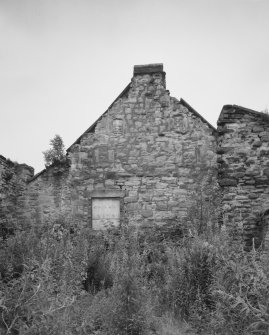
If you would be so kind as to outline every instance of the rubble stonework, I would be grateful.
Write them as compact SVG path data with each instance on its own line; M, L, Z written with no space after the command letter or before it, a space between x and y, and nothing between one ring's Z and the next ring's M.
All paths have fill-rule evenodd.
M20 213L26 221L39 223L61 215L71 220L75 224L92 228L93 223L100 225L105 224L105 219L99 219L97 215L105 216L107 211L111 209L111 221L137 225L142 227L165 226L179 226L183 223L188 224L190 217L197 212L202 217L207 210L207 205L222 213L223 221L230 229L243 226L245 243L249 248L254 240L257 247L263 241L267 241L269 251L269 238L267 228L269 202L269 126L268 115L233 105L224 106L218 121L218 130L214 128L185 101L171 97L166 87L165 76L162 63L134 67L134 73L130 83L108 109L92 126L87 129L67 151L67 162L46 168L28 181L27 190L20 195ZM214 205L217 179L221 190L221 205Z
M218 173L219 183L222 188L223 195L222 200L222 207L224 218L224 223L232 228L239 225L243 225L244 236L247 248L252 247L253 239L256 247L260 245L267 230L267 220L264 220L264 215L269 208L269 115L257 112L235 105L226 105L223 108L218 121Z
M216 130L207 122L184 101L179 101L171 96L166 88L165 77L161 64L145 66L135 66L134 75L130 84L95 124L91 127L68 149L68 155L70 166L64 175L53 176L50 171L46 171L33 181L29 183L28 191L32 206L32 215L44 218L56 210L65 210L67 215L80 224L91 226L92 222L92 200L98 198L110 198L119 199L120 205L120 221L150 227L154 225L177 224L185 218L189 208L193 202L193 193L206 178L216 178ZM58 183L56 188L56 177Z
M38 223L43 222L47 219L48 220L57 218L58 215L62 214L67 216L67 213L72 212L71 196L70 195L72 191L67 179L69 172L69 165L65 161L65 163L52 166L45 169L32 178L30 179L24 201L24 214L29 221Z
M33 168L25 164L21 164L15 163L8 159L0 155L0 237L4 238L8 235L13 233L15 229L22 226L24 219L24 203L22 200L26 193L27 181L33 177L34 172Z

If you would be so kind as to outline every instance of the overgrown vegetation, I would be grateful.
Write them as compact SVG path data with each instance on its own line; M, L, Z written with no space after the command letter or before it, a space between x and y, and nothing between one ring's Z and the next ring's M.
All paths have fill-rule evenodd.
M8 159L5 160L6 166L0 173L0 240L5 239L14 234L16 230L20 229L20 224L15 220L16 215L15 215L17 208L18 201L18 197L22 192L24 186L17 173L18 163L15 163Z
M269 264L260 251L244 252L242 244L232 242L224 229L216 231L209 227L203 232L192 229L192 235L183 237L175 241L166 234L164 238L160 238L160 232L144 233L133 228L122 227L120 232L111 230L94 234L86 229L78 231L71 229L71 223L61 218L56 218L41 226L33 226L29 231L19 232L0 243L0 333L29 335L40 334L62 334L129 335L157 334L161 335L208 334L228 335L233 334L269 334Z

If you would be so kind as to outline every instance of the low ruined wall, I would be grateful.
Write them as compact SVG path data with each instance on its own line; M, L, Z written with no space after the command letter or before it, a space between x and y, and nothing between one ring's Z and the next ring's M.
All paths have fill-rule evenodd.
M33 168L25 164L21 164L15 163L4 157L0 155L0 236L4 238L8 235L13 233L17 229L21 229L26 223L24 219L24 203L23 199L25 194L27 182L29 179L33 177L34 172Z
M255 241L255 245L259 246L264 236L267 229L262 218L263 215L269 207L269 116L265 114L256 112L238 106L226 105L222 111L218 123L218 168L219 183L223 190L222 209L224 217L224 221L231 229L243 225L244 235L247 247L251 247L253 236Z
M67 180L69 172L69 167L68 163L60 163L43 170L28 182L27 191L24 201L25 215L30 221L36 224L44 223L49 220L54 221L58 218L60 214L70 217L70 213L72 213L71 198L71 192L68 185Z

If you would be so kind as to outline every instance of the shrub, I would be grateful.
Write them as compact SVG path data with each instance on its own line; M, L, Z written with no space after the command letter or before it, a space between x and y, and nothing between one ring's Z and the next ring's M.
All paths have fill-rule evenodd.
M77 236L77 241L72 241L68 230L64 230L61 239L55 238L53 231L53 223L44 228L41 237L39 235L39 229L33 229L29 232L22 233L10 238L2 249L0 255L2 259L8 256L2 266L4 273L4 277L0 282L0 288L2 295L0 299L1 303L1 326L9 334L45 334L52 333L63 334L66 326L66 318L70 311L76 297L80 294L82 287L82 282L85 277L85 255L89 245L78 243L79 236ZM16 268L21 265L20 271L18 277ZM74 248L76 243L80 247Z
M225 231L199 235L193 230L193 236L183 238L180 243L165 239L160 239L159 233L150 235L131 228L122 227L120 234L110 231L93 234L83 229L71 233L72 224L60 216L42 226L35 226L27 232L19 232L7 239L0 249L0 268L1 272L0 285L0 330L9 334L50 334L81 335L88 334L103 335L186 334L187 330L186 322L194 328L197 334L218 334L222 335L243 334L267 334L269 322L269 272L268 259L254 249L249 253L243 250L243 243L234 243Z
M215 274L215 283L213 291L214 299L216 303L216 308L212 322L212 328L219 334L268 334L269 326L269 286L268 267L262 261L261 253L254 249L250 252L243 251L243 244L223 254L219 254L219 265Z
M50 140L50 144L51 148L46 151L43 152L44 155L45 165L47 167L53 164L61 163L66 162L66 158L64 144L62 139L61 136L57 135L55 135L53 139Z
M103 316L104 325L107 330L108 334L113 334L118 335L122 334L127 335L138 335L147 334L151 325L150 310L148 305L149 299L146 280L143 276L143 258L140 251L140 247L137 232L131 229L123 229L116 243L110 256L110 270L113 275L113 286L109 292L108 298L110 302L110 312Z

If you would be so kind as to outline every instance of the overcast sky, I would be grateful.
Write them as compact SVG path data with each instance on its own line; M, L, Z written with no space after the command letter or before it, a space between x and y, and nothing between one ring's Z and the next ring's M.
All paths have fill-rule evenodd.
M259 111L269 107L269 0L0 0L0 154L13 160L33 166L37 172L44 167L42 151L48 149L50 139L56 134L61 134L67 148L101 115L130 81L134 64L163 63L166 72L167 86L172 96L184 99L214 126L223 104L236 104Z

